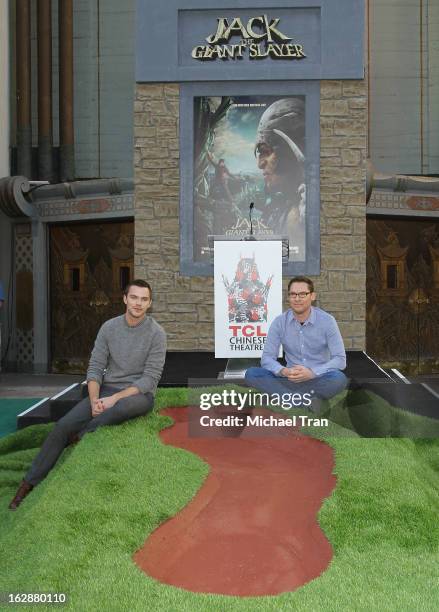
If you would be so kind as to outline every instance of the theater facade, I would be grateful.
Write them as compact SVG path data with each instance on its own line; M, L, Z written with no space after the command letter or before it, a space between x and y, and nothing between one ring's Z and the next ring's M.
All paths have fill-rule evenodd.
M255 202L255 236L288 236L291 256L283 271L285 279L293 274L308 274L315 279L320 305L336 315L348 347L362 349L365 345L365 235L367 98L364 74L364 8L362 2L320 3L315 4L280 2L271 10L265 3L239 2L234 9L220 1L205 8L193 2L168 2L166 6L140 10L137 16L136 91L134 123L136 236L134 241L138 274L150 278L161 297L153 309L166 325L172 349L213 350L213 268L208 236L225 235L239 239L249 232L249 203ZM279 159L274 180L263 148L276 149ZM343 33L340 37L339 19L343 19Z
M252 229L258 238L284 238L289 242L289 259L282 264L285 283L294 274L308 274L315 283L319 306L335 315L348 350L365 350L380 362L414 373L439 372L439 239L436 152L424 137L418 156L414 144L401 160L391 154L392 131L384 141L389 107L379 66L394 72L394 90L405 86L380 49L379 3L360 0L284 0L264 2L256 0L221 1L171 0L163 4L141 0L128 6L129 19L115 12L96 17L121 28L121 50L102 67L102 80L114 70L115 80L100 90L98 113L77 83L92 73L86 63L64 54L58 65L60 86L71 77L71 86L58 91L72 102L72 115L49 116L59 122L58 139L51 133L51 153L47 154L47 140L26 141L25 109L17 102L17 121L11 143L13 154L10 175L0 181L2 278L9 297L3 313L3 368L82 373L97 329L105 319L120 312L120 290L133 276L150 280L154 290L153 315L166 329L170 351L213 351L214 326L212 242L215 235L240 240L250 232L250 204ZM30 119L41 131L49 109L42 102ZM15 79L22 90L34 69L17 56L23 67ZM21 28L28 18L18 11L10 17L11 28ZM64 19L86 29L74 7ZM93 126L105 121L109 117L93 146ZM382 108L385 116L379 131L373 118ZM110 36L104 41L111 50L119 44ZM107 147L103 133L115 136ZM419 97L428 75L424 70ZM428 130L424 114L421 135ZM124 56L133 59L128 70ZM91 113L86 124L84 108ZM409 29L411 16L402 24Z

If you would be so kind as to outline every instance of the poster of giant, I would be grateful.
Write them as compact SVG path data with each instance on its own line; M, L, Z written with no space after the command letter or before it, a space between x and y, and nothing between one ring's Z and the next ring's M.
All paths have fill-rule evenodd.
M216 241L214 245L214 282L215 304L215 357L240 358L261 357L269 327L274 318L282 313L282 249L280 241Z
M286 96L249 95L241 96L194 97L194 261L209 261L208 235L223 235L238 239L248 234L250 229L249 206L253 202L253 229L256 236L283 236L289 238L290 250L289 261L305 261L306 211L305 148L305 96Z

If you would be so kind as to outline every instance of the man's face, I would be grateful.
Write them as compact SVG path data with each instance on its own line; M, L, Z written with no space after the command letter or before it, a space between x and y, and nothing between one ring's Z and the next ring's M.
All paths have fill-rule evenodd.
M277 154L273 148L265 143L260 143L257 148L257 162L258 168L262 170L266 188L271 191L280 188L282 177L278 173L278 158Z
M306 313L310 309L312 301L314 301L316 296L314 292L310 292L309 288L307 283L303 282L294 282L290 287L288 294L290 306L294 313L295 314L300 315Z
M149 289L145 287L139 287L133 284L129 289L128 294L123 296L124 302L127 308L127 314L134 319L142 319L151 305L151 298Z

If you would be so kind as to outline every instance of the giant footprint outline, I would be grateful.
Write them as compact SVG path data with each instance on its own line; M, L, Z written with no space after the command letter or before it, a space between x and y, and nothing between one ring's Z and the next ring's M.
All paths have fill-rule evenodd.
M289 429L282 435L253 435L251 428L246 428L240 437L197 438L188 436L188 408L167 408L160 412L174 418L174 425L160 432L162 442L193 452L209 464L210 472L196 495L182 510L151 533L141 549L134 554L134 561L145 573L161 582L191 591L240 596L254 596L273 595L294 590L321 575L332 560L332 547L317 522L317 514L323 502L332 492L336 483L333 449L327 444ZM257 409L260 414L266 416L274 414L263 409Z

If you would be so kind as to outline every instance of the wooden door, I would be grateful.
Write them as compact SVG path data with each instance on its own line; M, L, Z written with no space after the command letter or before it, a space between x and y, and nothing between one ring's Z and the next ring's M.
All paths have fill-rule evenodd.
M404 373L414 375L439 373L439 222L435 220L387 219L368 219L367 224L367 352L385 367L395 367Z
M52 372L75 373L84 374L98 329L105 320L123 313L124 309L122 297L123 288L133 277L133 267L134 223L130 221L103 223L82 223L50 226L50 328L51 366Z

